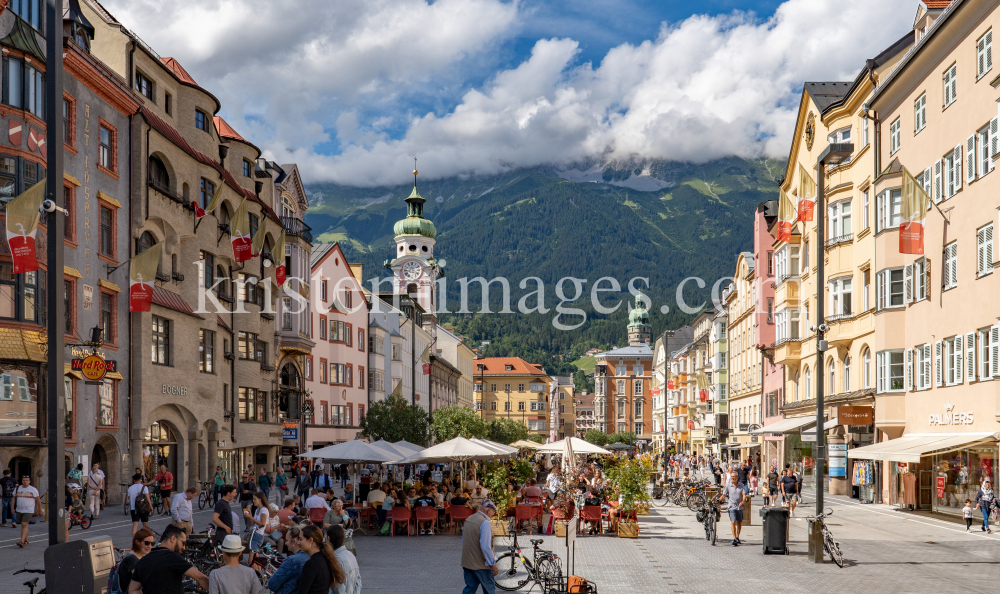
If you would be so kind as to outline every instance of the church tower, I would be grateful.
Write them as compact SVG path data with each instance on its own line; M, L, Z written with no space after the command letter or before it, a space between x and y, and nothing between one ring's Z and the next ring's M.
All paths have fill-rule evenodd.
M422 326L431 336L436 336L436 328L438 321L436 314L436 281L439 276L443 276L444 261L435 260L434 253L436 230L434 224L423 216L424 199L418 192L416 181L418 171L414 168L414 185L411 194L405 200L407 204L407 217L396 222L394 226L395 242L395 258L386 264L393 274L393 292L401 295L415 292L418 296L417 300L425 311Z
M636 346L649 345L652 331L649 314L645 308L642 299L643 295L640 291L636 297L635 306L629 314L628 337L629 346Z

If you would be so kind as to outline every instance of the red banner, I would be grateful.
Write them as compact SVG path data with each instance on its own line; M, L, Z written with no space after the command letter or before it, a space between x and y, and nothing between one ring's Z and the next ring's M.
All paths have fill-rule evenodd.
M706 389L701 389L699 393L701 403L702 402L706 402L708 398L708 390Z
M287 274L285 265L282 264L276 267L276 280L278 285L281 286L285 283L286 279L286 274Z
M200 219L206 216L206 211L200 207L196 201L191 201L191 205L195 212L195 218Z
M429 363L423 363L422 366L422 370L424 375L429 375L431 372L431 364Z
M130 312L149 312L151 306L153 287L153 283L140 282L132 281L130 285Z
M232 244L234 252L234 258L237 263L245 261L251 258L252 254L251 245L251 238L236 236L232 238Z
M14 269L13 270L15 274L30 272L39 270L39 264L36 257L35 238L35 231L32 231L30 235L14 235L8 232L8 240L13 260Z
M779 221L777 224L777 232L776 241L789 241L791 238L791 234L792 222L787 222Z
M668 380L667 385L667 389L675 389L673 380Z
M946 477L936 477L936 495L938 499L942 499L945 497L946 485Z
M687 426L689 430L694 430L695 428L695 424L693 420L688 420L687 422Z
M901 223L899 233L899 252L905 254L913 254L920 255L924 254L924 230L922 221L908 222Z
M798 212L798 221L813 221L813 216L815 204L813 200L806 199L802 199L799 201Z

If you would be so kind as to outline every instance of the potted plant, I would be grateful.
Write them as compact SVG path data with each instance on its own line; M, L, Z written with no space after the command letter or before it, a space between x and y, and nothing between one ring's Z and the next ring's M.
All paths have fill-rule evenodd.
M607 470L607 474L612 484L618 491L620 499L619 514L624 519L618 523L618 537L633 538L638 538L638 523L629 516L637 514L644 505L648 510L649 496L647 491L648 471L649 461L639 458L619 462Z
M479 476L480 483L487 489L489 498L497 505L497 515L491 522L493 536L506 536L508 532L507 510L512 509L515 503L515 493L507 489L509 474L507 466L504 462L497 461L495 462L485 462Z

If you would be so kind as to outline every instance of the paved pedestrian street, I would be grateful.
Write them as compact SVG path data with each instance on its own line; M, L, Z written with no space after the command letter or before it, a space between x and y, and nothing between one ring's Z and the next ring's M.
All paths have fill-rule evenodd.
M845 567L841 569L829 561L819 566L807 560L806 520L813 498L807 493L807 504L798 510L790 528L790 556L762 556L759 510L761 497L755 497L751 526L743 528L743 546L731 547L728 522L724 515L716 547L706 543L702 527L688 510L675 507L655 508L641 519L640 539L621 539L611 536L580 536L576 542L576 573L596 583L601 594L670 593L756 593L785 589L807 589L811 592L851 592L862 588L866 591L915 593L968 592L994 592L1000 575L1000 536L977 531L966 533L964 523L896 510L887 506L863 505L840 497L828 497L827 505L835 511L828 524L844 551ZM459 566L461 539L457 535L404 537L359 536L355 538L365 593L439 594L462 591L463 581ZM32 543L27 549L16 549L17 531L0 528L1 594L28 592L22 584L33 575L10 575L22 566L41 567L46 524L32 525ZM117 546L128 546L131 522L116 509L109 509L89 531L71 530L71 538L111 534ZM545 535L543 547L555 552L564 561L568 558L564 540ZM207 525L210 511L195 512L195 526ZM150 523L158 532L167 524L167 518L156 518ZM528 536L520 540L528 546Z

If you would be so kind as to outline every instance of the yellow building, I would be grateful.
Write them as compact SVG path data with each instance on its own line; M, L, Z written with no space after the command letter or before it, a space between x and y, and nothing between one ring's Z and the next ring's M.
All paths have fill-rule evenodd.
M818 156L832 143L853 143L854 151L849 160L825 171L825 245L817 245L818 212L808 221L792 223L791 239L773 244L773 267L775 279L774 311L775 325L774 363L785 367L785 385L780 409L785 419L764 428L770 433L783 435L778 466L791 462L807 475L812 473L814 433L816 382L823 381L830 444L860 447L872 441L872 427L842 426L836 419L839 405L873 406L875 399L870 369L874 351L871 343L876 324L875 298L876 204L873 181L876 126L863 109L878 82L886 76L912 44L912 34L905 37L867 63L853 82L805 82L782 189L801 210L800 199L815 200ZM825 291L825 319L829 348L818 364L816 337L816 291ZM831 493L846 493L849 468L832 468ZM825 287L817 287L817 258L825 258Z
M733 284L723 294L728 317L728 352L717 355L721 359L728 359L728 362L719 361L722 368L728 369L729 381L728 411L731 431L728 444L732 451L731 458L747 459L752 453L759 453L760 442L749 431L761 423L762 355L755 342L755 325L757 321L756 313L758 304L755 279L755 260L752 252L742 252L737 258Z
M474 400L475 408L487 422L502 417L523 423L531 434L539 434L548 439L551 426L550 405L559 403L550 403L550 389L556 381L543 371L540 365L528 363L517 357L481 358L475 361L475 383ZM572 402L571 392L567 404Z

